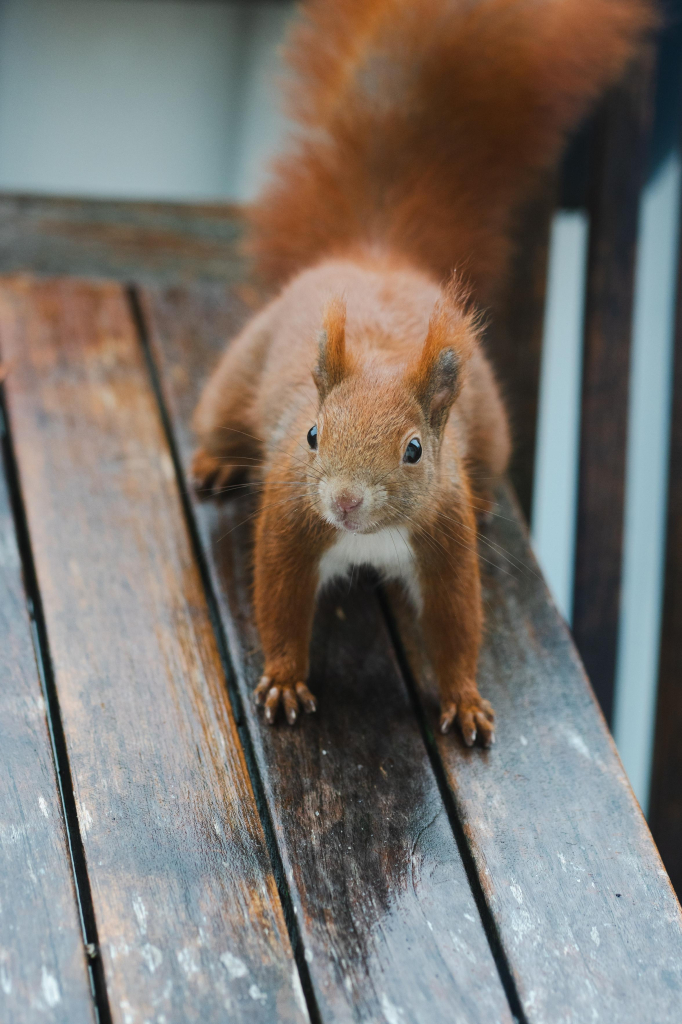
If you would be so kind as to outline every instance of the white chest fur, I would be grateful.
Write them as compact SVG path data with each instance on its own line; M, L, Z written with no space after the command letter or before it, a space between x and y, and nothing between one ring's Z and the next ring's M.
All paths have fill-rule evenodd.
M319 589L335 578L346 576L354 567L371 566L385 579L399 579L404 585L417 608L421 608L421 596L416 565L416 558L412 549L407 528L402 526L387 528L371 534L340 533L337 541L323 554L319 568Z

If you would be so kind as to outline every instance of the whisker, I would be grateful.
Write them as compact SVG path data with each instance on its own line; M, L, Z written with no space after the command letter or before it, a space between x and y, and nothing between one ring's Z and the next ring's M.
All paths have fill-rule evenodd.
M475 529L457 520L443 512L435 506L428 506L436 514L465 529L474 532L478 539L489 546L492 550L503 557L509 564L522 571L527 572L537 578L541 578L532 569L510 552L483 535L481 531Z
M506 573L506 570L487 559L478 551L476 547L466 544L461 538L457 538L441 526L439 528L442 533L451 540L458 544L466 550L471 552L475 551L480 559L490 565L491 567L496 568L513 578L511 573ZM394 509L397 513L410 521L429 538L437 543L450 558L452 554L434 537L426 531L422 525L418 523L401 510ZM428 506L431 511L439 512L437 509ZM451 520L457 525L466 525L464 524L457 524L457 520ZM452 518L446 516L444 518Z
M438 555L438 547L442 550L448 560L452 562L451 567L458 577L457 567L450 552L441 544L436 539L431 537L425 529L415 520L403 511L398 509L389 503L389 508L397 514L401 515L411 523L414 529L420 533L425 541L429 544L434 552ZM439 570L437 570L440 579L443 584L445 582ZM417 565L416 556L413 556ZM409 551L409 546L407 545Z
M481 554L475 546L466 544L462 539L456 537L443 527L440 527L441 532L447 537L464 548L469 551L476 551L479 559L494 568L504 573L514 579L513 575L499 565L491 561Z
M204 488L214 496L218 496L227 492L239 489L252 488L264 489L269 484L265 481L250 481L242 483L227 485L217 489ZM269 485L276 487L289 487L305 485L307 481L290 481Z
M490 508L483 506L477 505L472 502L461 501L466 505L475 511L484 513L507 522L514 523L514 519L507 517L495 512ZM500 503L494 503L497 505Z
M262 512L269 508L280 506L291 501L301 500L305 495L298 494L281 500L282 501L273 502L255 509L252 513L239 523L235 524L234 526L218 539L216 543L220 543L235 530L244 525ZM293 511L299 511L297 508Z
M234 432L257 441L267 449L273 449L298 462L308 467L309 463L287 451L287 450L276 445L271 442L239 429L227 426L221 426L220 429L222 430ZM290 440L294 440L293 436Z
M254 457L242 454L238 455L224 456L215 456L215 462L225 463L229 458L238 458L244 461L248 461L252 463L260 464L264 464L265 460L259 457Z

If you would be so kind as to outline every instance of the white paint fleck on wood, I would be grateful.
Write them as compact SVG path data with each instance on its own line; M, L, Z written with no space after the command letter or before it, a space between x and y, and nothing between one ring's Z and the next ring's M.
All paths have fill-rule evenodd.
M156 969L160 966L163 960L162 951L150 943L147 943L141 947L141 954L151 974L155 973Z
M132 903L133 908L138 924L140 931L143 935L146 935L147 929L147 912L144 904L140 896L138 895L133 898Z
M52 1008L58 1004L61 1000L61 995L59 986L56 978L47 969L43 964L41 975L41 989L43 997L48 1006Z
M190 947L185 947L177 953L178 962L188 976L199 973L200 968L197 959L196 951Z
M225 967L231 979L237 979L248 974L248 969L246 965L241 959L226 951L220 957L220 961Z
M266 993L262 992L256 984L252 984L249 989L249 994L252 999L260 1001L264 1004L267 999Z
M387 1024L400 1024L400 1018L402 1015L402 1010L390 1001L386 993L383 993L381 999L381 1008Z

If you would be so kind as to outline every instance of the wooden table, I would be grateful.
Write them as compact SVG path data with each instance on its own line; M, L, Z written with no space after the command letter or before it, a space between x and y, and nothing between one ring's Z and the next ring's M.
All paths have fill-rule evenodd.
M496 516L480 542L487 621L479 684L499 712L498 744L488 753L434 732L436 698L403 608L369 579L327 595L318 611L311 685L320 698L320 712L293 729L264 727L250 697L262 664L250 599L250 497L200 504L187 484L191 408L222 347L260 299L236 250L240 217L228 208L86 202L0 197L0 350L5 370L3 468L0 480L0 648L2 652L0 824L0 1020L161 1024L232 1022L481 1022L660 1024L682 1020L682 915L569 637L538 572L511 491L501 490Z

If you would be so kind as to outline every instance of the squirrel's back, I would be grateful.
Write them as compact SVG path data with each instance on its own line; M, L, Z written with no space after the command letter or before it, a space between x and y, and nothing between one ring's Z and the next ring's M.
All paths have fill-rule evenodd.
M470 280L475 296L485 299L505 264L511 218L541 171L557 159L566 135L584 113L590 101L621 73L640 36L655 20L648 0L307 0L289 45L289 62L294 71L293 108L300 127L286 155L275 164L272 182L252 209L252 244L261 273L276 284L325 256L351 256L359 250L384 250L444 280L457 267Z

